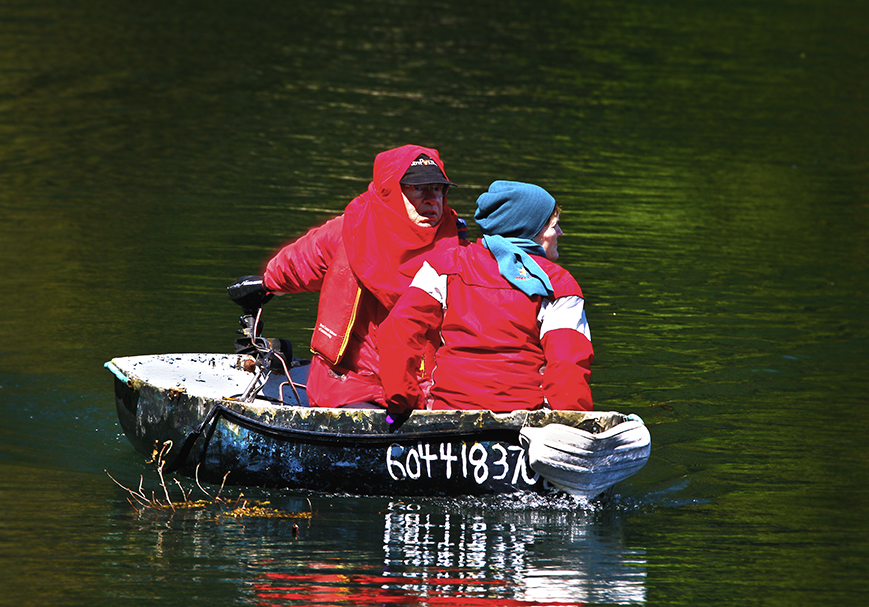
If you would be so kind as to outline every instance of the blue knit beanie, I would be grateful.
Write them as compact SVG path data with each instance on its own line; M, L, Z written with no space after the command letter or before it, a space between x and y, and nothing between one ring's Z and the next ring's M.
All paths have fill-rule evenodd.
M530 296L552 297L553 289L550 279L531 255L546 257L542 246L532 240L547 224L555 208L555 199L541 187L531 184L509 181L496 181L478 198L475 220L483 232L483 244L491 252L498 264L500 274L515 287Z
M499 235L510 238L532 239L545 227L555 209L556 201L547 191L536 185L520 182L497 180L490 185L488 191L479 196L475 216L476 222L485 235Z

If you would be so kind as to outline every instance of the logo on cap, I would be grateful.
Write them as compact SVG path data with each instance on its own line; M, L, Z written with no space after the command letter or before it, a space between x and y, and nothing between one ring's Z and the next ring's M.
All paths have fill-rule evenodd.
M422 155L419 157L410 164L410 167L423 166L437 166L437 163L426 155Z

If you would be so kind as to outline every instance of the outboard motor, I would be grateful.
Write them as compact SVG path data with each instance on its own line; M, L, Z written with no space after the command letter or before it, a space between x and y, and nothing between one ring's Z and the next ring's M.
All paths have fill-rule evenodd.
M242 318L249 317L255 317L264 304L272 298L274 294L266 290L263 284L263 278L260 276L251 275L247 276L243 276L227 287L228 297L242 308L244 315ZM252 324L248 326L243 322L243 326L252 329ZM249 333L248 337L254 337L255 335ZM255 319L251 318L250 323Z
M292 344L286 339L262 338L263 323L261 319L261 310L263 305L273 298L274 294L265 289L262 276L250 275L241 277L227 288L229 298L242 307L243 314L239 319L241 328L236 331L244 337L235 340L235 347L236 353L256 355L266 355L270 358L269 365L274 371L282 371L285 365L292 366ZM275 359L275 355L280 356L285 363Z

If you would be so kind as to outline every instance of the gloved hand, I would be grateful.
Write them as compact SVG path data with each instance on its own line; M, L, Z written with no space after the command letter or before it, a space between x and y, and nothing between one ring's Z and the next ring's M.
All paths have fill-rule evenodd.
M386 418L388 425L389 433L394 433L405 423L412 413L411 408L399 413L388 412Z
M245 314L249 315L253 315L267 302L272 298L274 294L268 291L263 284L263 276L250 275L241 277L229 286L227 290L230 299L242 307Z

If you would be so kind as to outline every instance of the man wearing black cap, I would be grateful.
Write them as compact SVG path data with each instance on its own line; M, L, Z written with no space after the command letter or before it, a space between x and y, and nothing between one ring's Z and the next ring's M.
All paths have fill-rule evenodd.
M439 223L443 214L444 199L449 186L456 185L445 177L435 161L425 154L421 154L411 164L400 181L402 192L405 198L405 204L409 219L418 226L434 227Z
M316 228L283 248L268 262L262 281L264 291L277 293L320 292L317 319L311 342L313 353L307 392L312 404L319 407L373 406L385 404L380 378L380 360L377 342L377 328L395 302L408 287L413 276L428 256L465 244L463 224L447 203L447 191L452 182L447 178L437 150L414 145L407 145L382 152L375 157L373 178L366 191L352 201L341 215Z

